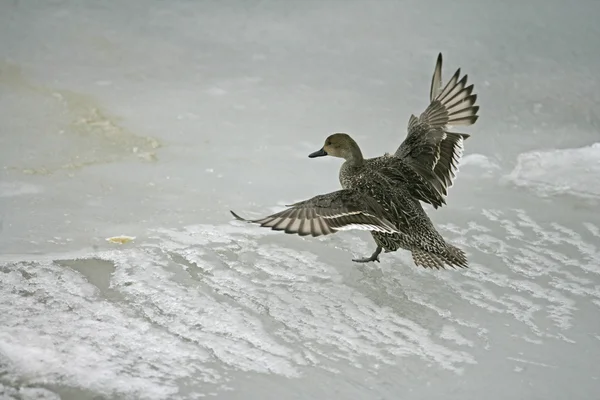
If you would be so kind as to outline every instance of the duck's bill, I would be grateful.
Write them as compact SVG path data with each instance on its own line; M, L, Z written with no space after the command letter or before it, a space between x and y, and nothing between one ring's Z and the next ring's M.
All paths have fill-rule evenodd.
M327 156L327 153L323 148L310 154L309 155L308 157L311 158L319 157L323 156Z

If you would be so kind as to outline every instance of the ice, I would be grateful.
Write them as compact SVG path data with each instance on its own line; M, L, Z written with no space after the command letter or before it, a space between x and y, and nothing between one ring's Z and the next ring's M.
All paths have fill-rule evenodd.
M582 340L572 321L582 330L581 309L598 308L600 301L597 278L600 253L576 233L561 224L541 225L522 212L489 211L483 225L457 235L445 230L455 242L463 243L471 255L480 254L478 263L462 274L425 272L408 267L409 256L393 257L401 263L383 263L380 271L349 272L321 259L333 259L326 249L332 240L342 251L336 257L349 259L352 252L368 251L366 245L357 246L349 235L305 244L310 250L299 250L292 240L282 242L270 231L257 230L238 222L222 225L194 225L181 230L158 229L150 233L151 242L121 250L101 251L78 261L65 255L53 257L58 261L7 263L2 268L2 286L9 290L0 303L3 329L0 336L0 352L9 360L12 369L28 376L33 384L51 381L68 386L77 386L106 395L148 398L181 398L181 380L223 391L223 385L236 385L226 370L255 372L290 379L301 379L309 368L321 369L324 374L342 374L341 365L368 373L406 363L402 359L421 360L431 367L464 375L472 364L489 364L479 347L496 355L498 325L512 326L506 333L526 349L532 342L544 348L523 359L516 350L508 352L505 360L548 367L561 343L574 345ZM525 237L538 239L527 246L505 221L515 221ZM108 267L106 284L97 279L102 259ZM448 301L464 303L462 308L448 308ZM85 261L93 263L94 268L84 268ZM484 232L498 232L494 237Z
M501 168L488 157L482 154L469 154L471 155L464 156L460 162L460 166L464 169L475 168L479 168L488 171L488 172L494 170Z
M589 198L600 198L600 143L595 143L589 146L578 148L526 152L519 155L514 169L507 177L511 182L520 187L535 191L538 195L547 196L565 194Z
M497 176L501 169L499 165L489 157L482 154L470 154L463 157L460 163L459 173L467 178L478 180L486 178L492 178Z
M597 122L600 108L599 2L532 1L519 6L493 1L318 2L250 1L217 2L137 0L119 3L66 1L56 2L0 1L0 399L11 399L303 399L595 399L600 391L600 312L600 147ZM433 271L416 268L408 251L381 254L381 263L358 265L350 259L370 255L375 246L368 232L348 231L320 238L292 236L233 220L230 209L250 218L281 210L287 204L339 189L339 158L308 158L332 132L349 132L368 158L395 151L405 135L409 116L425 110L434 61L443 52L445 80L459 67L475 86L481 115L475 126L451 128L469 135L457 178L442 209L425 208L444 238L467 252L470 269ZM105 240L122 235L136 240Z
M0 197L10 197L27 195L40 193L43 189L38 186L16 182L0 182Z
M202 381L213 382L218 373L208 368L197 370L197 363L209 357L207 352L186 342L173 341L168 333L154 327L143 317L129 316L109 301L103 300L98 290L88 283L82 275L55 262L38 264L18 263L3 267L3 287L11 290L4 293L2 300L2 330L0 334L0 353L9 360L14 370L38 383L52 382L58 385L81 387L108 395L123 393L151 398L163 398L178 392L173 382L192 374Z

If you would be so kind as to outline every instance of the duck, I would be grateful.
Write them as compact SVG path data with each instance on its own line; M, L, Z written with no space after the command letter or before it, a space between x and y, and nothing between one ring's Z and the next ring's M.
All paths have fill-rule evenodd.
M449 126L472 126L479 118L477 100L473 84L467 86L468 75L461 76L460 67L444 86L442 82L442 54L438 53L429 91L429 104L418 117L412 114L409 118L406 136L395 152L372 158L365 158L357 142L347 133L335 133L328 136L320 149L308 155L309 159L328 156L344 159L339 171L340 190L315 196L306 200L287 205L285 210L257 219L246 219L231 211L235 219L290 234L317 237L347 230L365 230L370 232L377 248L370 256L351 259L357 263L380 262L380 252L390 253L401 249L409 251L416 266L427 268L468 268L468 258L463 250L445 240L437 230L424 209L422 203L430 204L435 209L445 205L449 189L453 186L464 151L464 141L471 135L449 131Z

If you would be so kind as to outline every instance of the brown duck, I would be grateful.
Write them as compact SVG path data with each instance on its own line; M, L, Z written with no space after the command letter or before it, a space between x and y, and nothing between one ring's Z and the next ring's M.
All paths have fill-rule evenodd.
M448 132L447 125L473 125L478 118L477 94L473 94L473 85L467 86L467 74L460 78L460 68L443 88L441 79L442 55L439 54L433 76L430 91L430 104L418 118L412 114L409 120L407 137L394 154L365 159L357 143L346 133L336 133L328 137L321 149L309 155L310 158L325 156L341 157L345 160L341 167L339 176L342 189L290 205L288 209L260 219L246 220L231 211L235 218L292 234L319 236L351 229L370 230L377 247L372 256L352 260L358 262L379 261L380 251L391 252L400 248L411 251L415 264L427 268L468 267L466 254L460 249L446 242L437 231L422 207L420 201L431 204L436 209L444 205L448 190L453 184L463 152L463 142L470 135Z

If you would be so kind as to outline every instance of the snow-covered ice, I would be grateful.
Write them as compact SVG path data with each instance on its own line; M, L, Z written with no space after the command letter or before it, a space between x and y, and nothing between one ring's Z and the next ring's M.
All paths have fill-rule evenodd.
M514 170L506 177L517 186L535 191L540 195L550 195L565 194L600 199L600 142L582 148L556 149L527 152L519 155ZM600 139L600 130L598 134Z
M600 3L536 0L519 6L497 1L311 2L255 1L214 2L135 0L120 3L65 0L60 2L0 2L0 399L333 399L596 399L600 390L600 269L600 82L597 78ZM438 51L444 54L444 79L461 66L478 93L481 119L468 132L463 161L446 207L428 212L445 237L468 252L469 270L418 270L407 252L383 253L380 265L357 265L350 258L371 254L374 245L368 233L351 231L316 239L285 235L231 220L230 208L246 215L264 215L292 202L337 189L339 159L307 159L331 132L348 131L370 157L393 151L404 137L408 117L427 106L429 81ZM117 236L136 238L121 244L105 240Z

